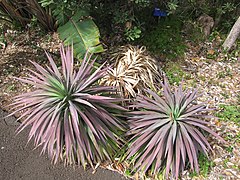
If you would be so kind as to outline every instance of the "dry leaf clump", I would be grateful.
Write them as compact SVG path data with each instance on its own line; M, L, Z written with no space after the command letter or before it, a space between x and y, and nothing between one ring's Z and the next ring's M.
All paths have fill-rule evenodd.
M109 69L105 77L102 79L101 84L109 86L115 86L119 94L123 97L127 98L136 96L136 94L140 93L142 94L144 88L148 88L156 90L158 82L160 82L162 78L163 72L159 66L159 63L155 59L148 55L145 47L137 47L129 45L127 46L123 46L118 49L118 52L113 53L111 61L113 62L113 67Z

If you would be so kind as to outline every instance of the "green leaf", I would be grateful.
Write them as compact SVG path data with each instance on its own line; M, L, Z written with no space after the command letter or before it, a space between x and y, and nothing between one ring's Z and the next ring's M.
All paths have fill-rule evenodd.
M38 2L40 3L42 7L46 7L54 3L54 1L52 0L42 0Z
M69 21L64 25L58 28L58 32L65 45L69 45L73 44L74 52L74 56L78 58L82 58L86 52L87 50L91 53L96 53L103 52L104 49L100 43L99 37L100 37L99 29L93 21L88 15L86 11L82 10L79 10L73 17L69 18Z

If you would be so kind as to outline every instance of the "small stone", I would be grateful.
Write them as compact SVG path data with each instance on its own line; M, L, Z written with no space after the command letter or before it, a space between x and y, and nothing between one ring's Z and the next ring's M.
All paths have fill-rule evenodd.
M232 176L232 173L229 172L225 170L224 173L224 174L228 176Z
M218 159L214 159L213 162L218 164L218 163L222 162L222 159L220 158L216 158Z
M227 166L233 166L235 165L231 162L227 162L227 164L226 162Z
M224 173L229 176L233 176L231 175L237 176L237 172L231 169L225 169Z
M1 151L2 150L6 147L1 147Z

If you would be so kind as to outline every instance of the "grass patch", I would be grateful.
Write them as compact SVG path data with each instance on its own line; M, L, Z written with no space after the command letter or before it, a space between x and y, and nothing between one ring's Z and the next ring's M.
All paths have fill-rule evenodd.
M183 78L184 79L189 79L189 77L186 73L181 67L178 62L169 61L165 66L163 69L166 74L166 75L168 78L170 84L173 85L179 85Z
M190 177L196 177L200 175L204 177L205 177L209 174L210 170L214 165L214 162L210 160L202 153L200 153L198 159L199 166L200 170L199 175L195 172L190 173Z
M240 126L240 106L232 105L224 105L222 104L219 106L220 108L222 110L215 115L221 119L221 120L226 121L232 121L236 123Z
M240 141L240 133L234 134L229 132L225 135L228 135L224 138L228 141L233 141L237 143L239 143ZM231 152L233 150L233 146L229 146L225 149L229 152Z

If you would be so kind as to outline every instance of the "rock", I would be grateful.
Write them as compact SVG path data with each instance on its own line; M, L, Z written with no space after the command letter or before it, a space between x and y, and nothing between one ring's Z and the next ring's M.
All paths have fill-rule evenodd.
M233 166L235 165L231 162L227 162L227 164L226 162L227 166Z
M206 14L203 14L205 15L201 15L198 19L199 26L200 25L203 29L204 34L207 38L209 36L214 25L214 21L213 18Z

